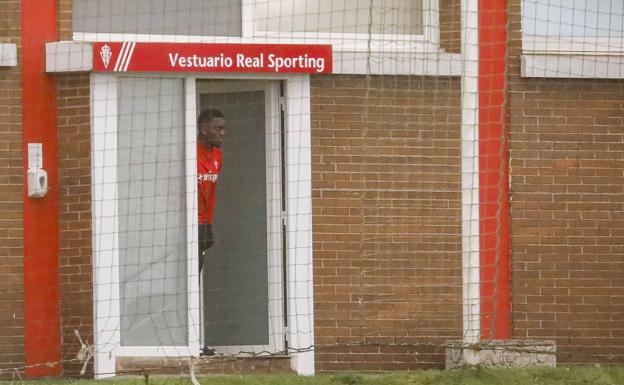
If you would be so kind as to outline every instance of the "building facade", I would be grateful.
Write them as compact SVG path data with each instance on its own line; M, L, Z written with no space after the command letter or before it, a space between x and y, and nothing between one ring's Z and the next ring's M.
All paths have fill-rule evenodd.
M249 1L231 2L170 1L157 11L144 1L5 1L0 14L0 128L2 135L2 227L0 368L5 378L17 370L29 376L93 374L99 378L136 370L189 370L186 357L199 355L200 344L209 343L226 356L268 352L268 358L205 364L203 370L245 370L252 366L299 372L412 370L444 366L446 341L463 340L467 345L492 340L554 340L559 364L621 364L624 359L624 76L621 2L595 11L589 1L578 6L586 24L547 1L423 0L422 6L405 1L384 12L377 8L296 10L278 2ZM195 45L331 45L332 72L302 73L223 71L132 71L143 47L162 42L178 49ZM199 286L196 264L195 118L199 110L217 105L231 121L223 153L227 156L221 178L215 267ZM29 197L29 177L38 168L47 172L47 192L43 198ZM129 71L98 71L102 42L115 50L112 57Z

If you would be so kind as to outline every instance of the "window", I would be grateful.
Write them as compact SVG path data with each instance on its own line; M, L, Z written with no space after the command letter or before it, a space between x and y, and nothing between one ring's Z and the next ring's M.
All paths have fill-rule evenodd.
M341 47L358 51L368 49L370 42L372 50L391 50L414 49L414 43L438 43L437 28L433 29L434 19L437 26L437 1L385 0L362 1L358 0L316 0L312 1L296 0L255 0L253 10L254 36L265 36L297 39L298 38L314 39ZM422 46L418 49L434 48Z
M522 17L523 47L522 72L524 77L603 78L624 78L624 0L523 0Z
M624 0L609 0L605 1L587 0L525 0L523 11L523 32L530 35L562 37L609 37L622 38L624 25Z
M268 31L275 32L308 32L331 33L367 33L380 34L385 33L395 35L422 35L422 3L417 1L399 0L390 1L374 0L372 4L373 12L369 10L370 3L354 0L319 0L315 1L293 0L258 0L255 4L255 12L256 28L258 32Z
M126 41L132 35L192 35L215 36L231 36L240 37L241 31L241 1L231 0L226 1L212 0L73 0L73 28L76 33L127 34Z
M93 41L145 41L243 43L280 43L333 44L334 50L354 52L378 51L395 52L437 52L439 39L438 16L438 0L242 0L225 2L214 0L74 0L73 7L74 40Z

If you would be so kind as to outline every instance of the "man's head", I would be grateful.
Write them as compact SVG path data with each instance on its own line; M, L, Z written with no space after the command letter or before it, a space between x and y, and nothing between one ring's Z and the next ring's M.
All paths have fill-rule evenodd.
M197 119L198 141L205 146L210 147L220 147L223 142L225 131L225 120L223 115L219 110L213 109L207 109L200 113Z

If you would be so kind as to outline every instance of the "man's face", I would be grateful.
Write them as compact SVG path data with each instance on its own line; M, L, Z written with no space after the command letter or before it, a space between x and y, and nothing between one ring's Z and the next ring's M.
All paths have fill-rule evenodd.
M212 147L219 147L222 145L225 133L225 122L224 118L217 117L210 119L210 121L202 123L200 127L200 131L203 136L203 142L208 145Z

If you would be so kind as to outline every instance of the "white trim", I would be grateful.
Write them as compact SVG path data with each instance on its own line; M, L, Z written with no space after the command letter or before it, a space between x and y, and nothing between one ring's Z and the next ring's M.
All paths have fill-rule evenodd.
M475 343L479 341L480 335L480 308L479 207L479 129L478 125L479 113L478 79L479 65L478 0L462 0L461 8L463 65L462 76L462 118L461 135L462 145L461 154L462 160L461 183L462 209L462 255L463 339L464 343Z
M282 180L281 169L280 106L279 81L272 81L266 90L266 100L272 102L266 103L265 110L266 127L270 127L266 140L267 188L266 193L269 198L267 204L267 227L268 231L267 240L269 259L268 269L269 289L269 328L270 344L275 351L283 351L285 347L284 310L284 285L283 272L284 268L283 259L283 248L282 241L283 237L282 224Z
M241 9L242 27L241 36L245 38L250 38L254 36L254 0L241 0Z
M253 91L265 91L265 125L267 129L265 137L266 151L267 236L268 259L267 264L269 329L269 343L265 345L249 345L213 346L219 354L243 356L248 355L264 355L278 353L284 350L284 337L283 280L281 210L282 201L281 193L279 111L279 97L277 81L250 80L248 81L232 79L197 86L197 105L202 94ZM209 80L205 77L197 77L196 80L204 79Z
M607 79L624 79L624 37L561 37L522 35L523 54L521 60L521 76L531 78L584 78Z
M188 295L188 308L189 342L190 355L194 356L199 354L201 345L201 314L198 257L198 227L197 223L198 213L197 182L197 146L196 142L197 134L196 119L197 115L196 100L196 83L194 78L185 78L185 131L186 187L187 239L188 281L187 285Z
M94 373L96 379L111 377L115 375L115 349L120 346L120 310L118 237L117 172L117 81L114 76L103 74L92 74L91 79L92 121L92 168L93 260L94 336Z
M439 4L439 0L423 0L423 29L425 40L430 43L439 48L440 33Z
M616 56L572 55L525 54L521 57L521 76L529 78L570 78L603 79L624 79L624 55Z
M523 34L522 41L523 53L558 54L577 54L603 56L608 55L614 55L619 56L624 54L624 37L560 37L529 35Z
M313 297L312 218L311 152L310 91L309 75L290 77L286 84L286 139L284 145L286 149L286 205L288 265L288 303L289 347L294 350L291 366L299 375L314 375L314 320Z
M10 43L0 43L0 67L7 66L9 67L17 65L17 45Z

